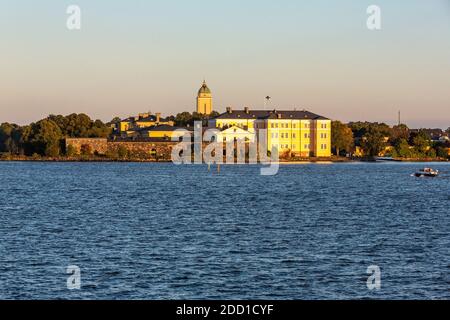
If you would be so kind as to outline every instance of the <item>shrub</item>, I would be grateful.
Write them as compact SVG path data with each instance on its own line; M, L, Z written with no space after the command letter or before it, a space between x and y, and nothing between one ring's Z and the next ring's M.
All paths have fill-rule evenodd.
M128 149L127 149L123 146L119 146L118 150L117 151L118 157L122 159L128 157L129 151L128 153Z
M81 156L82 155L87 156L92 154L92 150L91 146L87 144L83 144L80 149Z
M77 151L75 147L73 145L69 145L66 150L66 154L68 157L72 157L77 155Z

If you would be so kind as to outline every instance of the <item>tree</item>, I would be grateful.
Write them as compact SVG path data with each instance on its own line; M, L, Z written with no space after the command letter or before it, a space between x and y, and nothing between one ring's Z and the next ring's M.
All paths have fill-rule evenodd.
M117 117L115 117L110 121L105 125L110 126L118 123L122 121L122 119L121 118L116 116Z
M391 140L394 145L398 140L402 139L409 140L410 136L410 132L409 128L405 125L403 124L399 124L401 125L394 126L392 129L392 131Z
M445 146L438 146L436 149L437 156L441 158L446 159L450 158L449 152L449 148Z
M423 131L421 129L412 139L413 145L417 151L421 154L425 154L429 149L431 145L431 140L429 136Z
M410 158L412 154L410 146L407 140L405 139L398 139L394 146L396 153L398 157L406 158Z
M31 154L36 153L41 155L50 156L54 157L60 155L60 142L63 136L61 131L58 125L54 121L47 119L45 119L33 124L27 130L23 132L23 137L25 145L26 143L27 154Z
M17 125L13 124L6 123L2 123L0 126L0 152L15 153L17 152L18 148L18 142L15 136L16 131L19 127Z
M88 137L93 138L105 138L109 136L112 132L112 128L105 125L102 121L98 120L97 120L92 123L92 125L90 129L89 129L87 133Z
M386 136L380 128L374 127L369 127L367 132L361 141L361 145L365 153L369 156L378 156L381 151L385 148L386 144Z
M338 121L332 121L331 128L332 126L331 142L332 148L336 149L336 155L339 157L341 149L349 153L354 145L353 131L346 125Z
M184 112L177 114L175 118L175 125L178 126L182 126L193 125L193 117L191 113L187 112Z
M66 154L68 157L72 157L77 155L77 151L75 147L74 146L70 144L67 148L66 153Z

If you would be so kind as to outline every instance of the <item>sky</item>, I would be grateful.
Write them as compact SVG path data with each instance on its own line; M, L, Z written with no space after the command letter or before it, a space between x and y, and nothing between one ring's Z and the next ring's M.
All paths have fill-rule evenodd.
M400 110L403 122L412 127L450 127L450 0L313 0L217 0L211 1L201 0L0 0L0 122L29 123L53 114L84 113L107 122L116 116L125 117L146 111L161 112L165 115L194 110L197 91L205 78L214 95L214 110L224 111L229 105L236 109L246 107L262 109L266 95L272 96L271 109L306 109L332 119L344 121L375 121L395 124ZM381 30L368 30L366 23L368 6L374 4L381 8ZM81 30L67 30L68 5L78 5L81 10Z

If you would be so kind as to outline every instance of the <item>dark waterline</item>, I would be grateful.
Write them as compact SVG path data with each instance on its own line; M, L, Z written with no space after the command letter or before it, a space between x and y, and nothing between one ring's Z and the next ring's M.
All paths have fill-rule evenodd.
M410 177L412 172L428 164L390 163L307 164L281 166L279 174L273 177L261 176L257 166L223 166L220 175L207 172L206 166L175 166L171 164L134 163L20 163L0 163L1 194L0 200L0 299L351 299L356 298L395 299L450 299L450 164L438 163L429 165L442 171L442 177L431 179ZM70 292L66 286L66 267L74 264L81 268L82 290ZM382 288L378 291L368 291L366 268L371 265L379 265L382 271Z

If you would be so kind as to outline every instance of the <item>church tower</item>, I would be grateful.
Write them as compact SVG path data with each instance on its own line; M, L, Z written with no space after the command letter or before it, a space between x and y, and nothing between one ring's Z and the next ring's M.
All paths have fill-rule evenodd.
M211 92L206 83L206 81L204 81L202 87L199 89L197 99L197 113L205 115L209 115L213 112L212 96Z

